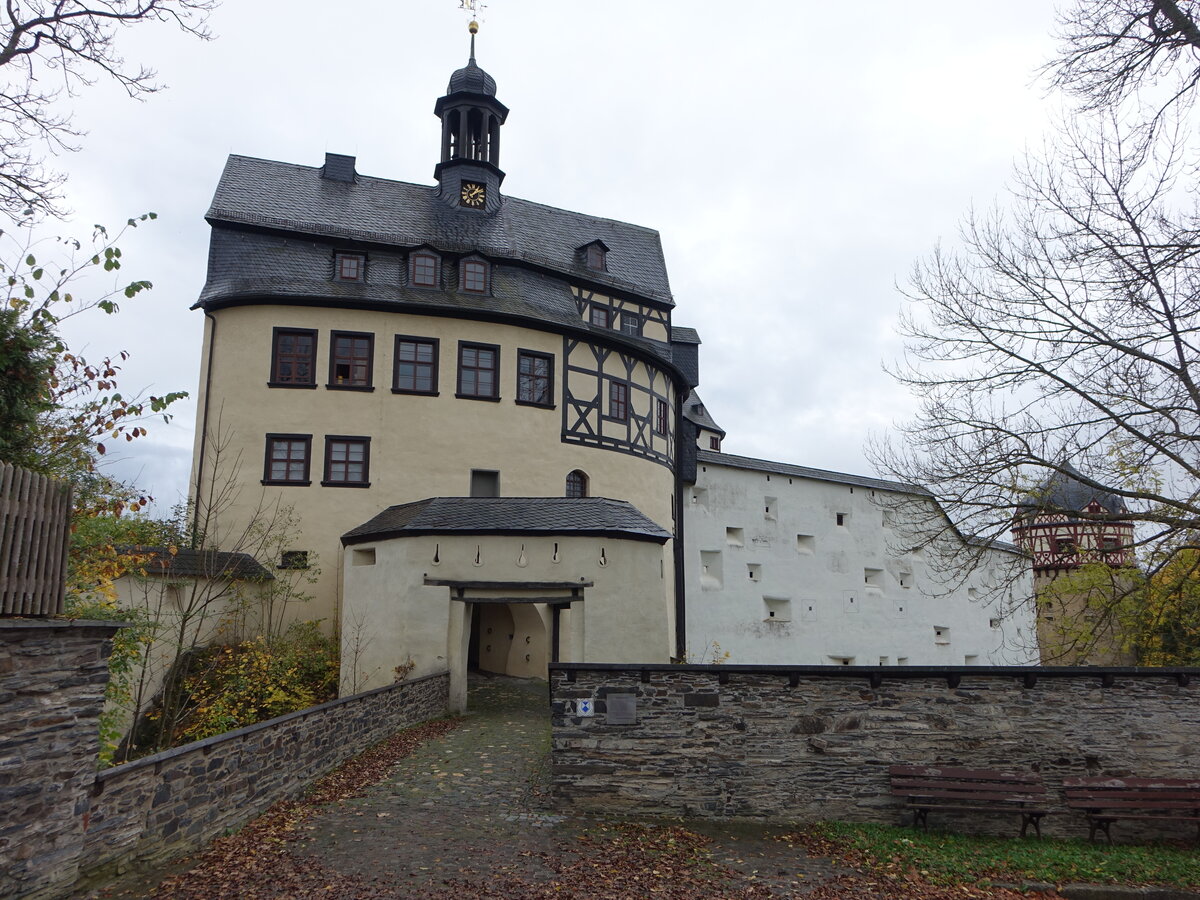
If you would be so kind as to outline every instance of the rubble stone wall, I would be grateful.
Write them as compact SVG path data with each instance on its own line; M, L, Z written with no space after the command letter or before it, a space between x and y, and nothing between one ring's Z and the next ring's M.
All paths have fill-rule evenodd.
M106 660L111 650L111 638L118 628L114 623L13 618L0 620L0 896L51 897L72 886L82 853L84 812L96 772L99 743L99 718L108 677Z
M240 826L278 800L293 796L344 760L401 729L446 714L450 675L439 673L347 697L105 770L97 774L88 812L81 871L92 873L152 864L197 847L223 831Z
M900 799L889 795L889 764L937 764L1038 771L1044 776L1055 812L1045 820L1044 832L1087 836L1084 818L1063 808L1061 786L1063 777L1101 774L1200 778L1200 670L970 668L909 670L835 667L658 666L628 667L560 663L551 667L553 787L561 805L643 815L728 817L802 822L826 819L896 823L910 821ZM982 816L952 826L1016 834L1018 817ZM1116 824L1114 834L1142 832L1141 823ZM579 715L580 701L593 700L593 716Z

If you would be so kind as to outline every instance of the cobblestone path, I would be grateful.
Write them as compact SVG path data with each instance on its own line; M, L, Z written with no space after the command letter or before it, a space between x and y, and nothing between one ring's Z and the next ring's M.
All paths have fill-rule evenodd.
M241 886L227 880L193 882L186 897L359 898L421 898L425 900L522 897L534 893L561 896L560 873L577 862L585 880L593 859L582 854L605 853L616 827L597 818L557 815L550 804L548 771L550 735L547 686L542 680L472 677L468 713L462 726L423 744L362 797L322 806L300 823L297 839L262 850L277 860L274 874ZM801 849L771 838L770 829L690 821L681 824L712 839L706 847L712 861L729 867L731 882L779 896L795 896L830 880L835 873L830 860L806 857ZM157 871L137 873L82 896L89 898L165 898L176 893L162 877L187 872L196 860L182 860ZM285 883L270 880L306 872L311 874ZM649 823L656 833L671 823Z
M552 878L546 859L568 864L578 857L574 837L597 827L594 818L555 815L550 803L548 778L549 732L547 685L542 681L479 677L472 681L468 723L403 760L388 779L364 797L324 811L293 852L318 858L326 867L398 886L411 885L415 896L435 892L447 878L482 884L506 873L534 883ZM769 839L763 829L685 823L712 838L712 857L784 894L819 884L834 874L829 860L804 858L800 850Z

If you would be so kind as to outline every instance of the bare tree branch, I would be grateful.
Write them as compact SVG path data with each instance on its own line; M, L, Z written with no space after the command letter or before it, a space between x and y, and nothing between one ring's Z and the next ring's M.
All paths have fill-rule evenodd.
M58 103L99 79L115 80L131 97L141 98L160 89L152 69L128 64L115 48L119 29L150 21L171 24L203 40L211 37L205 22L217 0L7 0L0 18L0 211L13 220L26 215L61 215L62 176L46 168L42 153L76 149L80 133L73 128L70 114L55 110Z
M1070 511L1074 518L1095 523L1134 521L1141 557L1161 569L1200 531L1200 267L1197 251L1200 211L1187 187L1178 134L1159 122L1128 135L1113 116L1098 124L1070 124L1042 156L1030 155L1018 169L1010 209L969 214L961 227L961 250L938 249L915 267L905 292L912 305L901 318L907 353L890 371L921 399L920 412L891 442L876 441L870 450L877 467L898 480L927 487L945 510L911 526L928 543L956 528L985 542L1007 539L1017 510L1036 499L1037 487L1055 474L1076 476L1093 489L1122 498L1129 511Z

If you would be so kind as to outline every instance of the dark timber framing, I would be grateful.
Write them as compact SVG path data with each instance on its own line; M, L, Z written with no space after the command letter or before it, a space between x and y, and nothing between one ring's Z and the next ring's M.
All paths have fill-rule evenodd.
M670 402L671 380L665 371L628 353L587 341L564 337L562 441L566 443L578 443L641 456L673 469L675 465L675 433L658 433L658 401L667 404L668 413L675 405ZM610 415L610 386L613 382L626 385L626 417L618 419ZM591 395L578 393L571 386L582 382L591 386ZM616 362L623 374L619 376L610 373L612 360Z

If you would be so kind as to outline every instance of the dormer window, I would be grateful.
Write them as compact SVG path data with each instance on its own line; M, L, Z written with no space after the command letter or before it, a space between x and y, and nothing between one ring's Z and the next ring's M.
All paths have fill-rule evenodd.
M465 292L484 294L488 293L489 281L489 264L482 260L473 258L463 260L460 265L460 289Z
M596 271L607 272L607 254L609 249L601 240L595 240L576 249L588 269Z
M419 252L412 255L410 261L410 278L412 285L417 287L438 288L440 279L440 260L435 254L427 252Z
M365 266L366 260L365 255L356 253L340 253L335 253L334 270L334 280L345 282L361 282L365 280Z

